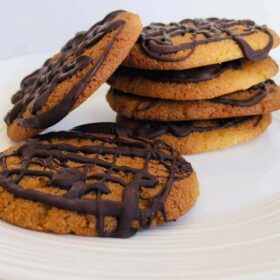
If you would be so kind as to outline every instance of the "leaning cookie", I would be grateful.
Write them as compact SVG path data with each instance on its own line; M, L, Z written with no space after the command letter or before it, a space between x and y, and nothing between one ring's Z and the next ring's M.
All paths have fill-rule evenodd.
M15 141L20 141L31 137L35 135L58 122L90 96L103 83L108 79L119 65L122 62L137 39L142 29L141 22L137 15L124 11L117 11L109 14L102 20L94 25L87 31L78 33L62 48L60 52L45 62L43 66L22 80L20 90L12 97L13 108L8 114L5 119L8 126L8 136Z
M237 59L244 57L254 61L264 59L272 48L279 45L280 39L278 35L273 31L265 26L259 26L250 20L234 20L211 18L206 19L186 19L178 23L163 24L161 23L153 23L144 28L137 42L124 62L123 65L134 68L161 70L179 70L209 65Z
M270 58L266 58L259 61L250 61L242 59L191 69L177 71L173 70L167 71L147 70L124 67L122 66L117 69L113 76L109 79L108 83L114 88L126 93L130 93L146 97L176 100L189 100L208 99L241 90L247 89L254 85L261 83L275 75L278 71L278 67L275 61Z
M139 229L149 228L168 221L174 221L193 207L199 194L197 178L195 173L190 164L181 157L169 146L160 140L155 142L119 136L115 123L99 123L79 127L67 132L55 132L43 135L8 150L0 155L0 218L12 224L37 231L50 232L64 234L72 233L77 235L111 237L130 237Z
M217 150L224 149L239 144L247 142L254 139L263 133L271 123L271 114L261 115L235 118L199 121L165 122L139 121L128 119L119 115L117 117L117 122L123 135L134 135L145 139L156 140L161 140L170 145L181 154L193 154Z
M146 98L129 94L125 94L114 89L110 89L107 95L107 100L114 111L128 118L143 120L168 121L202 120L208 119L225 118L265 114L280 109L280 88L272 81L270 80L252 87L250 89L207 100L185 101L164 100L158 99Z

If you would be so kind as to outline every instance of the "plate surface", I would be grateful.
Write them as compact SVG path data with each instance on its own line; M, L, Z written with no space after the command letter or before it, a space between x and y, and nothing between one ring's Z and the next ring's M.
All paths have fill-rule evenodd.
M201 194L196 207L188 214L176 222L150 230L140 232L135 236L127 240L77 237L73 236L60 236L35 232L10 225L0 221L0 279L162 279L280 279L280 119L276 112L272 124L266 133L252 142L225 150L187 157L197 172L199 177ZM0 62L0 151L14 144L7 139L3 118L10 106L10 97L18 89L20 80L43 62L47 55L22 57ZM86 102L57 125L50 130L67 129L83 123L105 121L114 121L115 115L106 103L104 96L108 87L104 86Z

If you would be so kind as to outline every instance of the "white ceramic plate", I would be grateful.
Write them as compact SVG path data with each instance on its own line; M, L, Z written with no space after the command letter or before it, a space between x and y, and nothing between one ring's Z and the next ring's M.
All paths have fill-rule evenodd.
M139 232L136 236L125 240L115 239L87 238L72 236L60 236L35 232L0 222L0 279L146 279L280 279L280 119L275 115L273 123L265 134L254 141L226 150L187 157L199 175L201 195L195 208L187 215L178 221L156 229ZM2 150L12 145L5 135L5 126L2 120L10 106L9 99L18 88L21 78L40 65L46 56L30 56L0 62L0 149ZM103 86L95 95L52 129L67 129L83 123L114 120L115 114L111 111L104 98L108 86Z

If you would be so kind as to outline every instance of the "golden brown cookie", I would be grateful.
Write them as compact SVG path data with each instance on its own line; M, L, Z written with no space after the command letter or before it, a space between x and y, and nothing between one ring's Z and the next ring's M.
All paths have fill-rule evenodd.
M129 51L137 39L142 29L141 22L137 15L124 11L117 11L109 14L101 21L92 26L88 31L80 32L63 47L60 52L45 62L43 66L22 80L20 90L12 97L13 108L8 114L5 119L8 126L8 136L15 141L20 141L31 137L37 134L41 131L57 123L89 97L99 86L107 80L127 55Z
M176 100L189 100L208 99L241 90L245 90L274 76L278 71L278 67L275 61L270 58L266 58L260 61L236 60L203 67L177 71L167 71L147 70L123 67L119 67L112 77L108 81L111 86L125 93L130 93L146 97Z
M187 19L177 23L164 24L158 23L154 23L144 28L138 41L132 49L125 61L123 65L134 68L161 70L179 70L220 63L245 57L250 60L257 60L264 59L267 55L270 49L279 45L280 39L278 35L273 31L265 26L258 26L253 21L247 20L230 20L224 19L211 18L207 19Z
M269 80L265 82L252 87L250 89L207 100L186 101L164 100L141 97L136 95L126 94L111 88L107 95L107 100L114 111L128 118L143 120L168 121L199 120L222 118L238 117L243 116L258 115L268 113L280 109L280 87L276 85L273 81Z
M137 120L128 119L119 115L117 117L117 122L120 126L123 132L123 135L134 135L145 139L154 140L161 140L170 145L181 154L192 154L223 149L239 144L247 142L254 139L263 133L271 123L271 114L269 114L245 117L224 119L193 121L171 122L137 121Z
M136 233L137 229L149 228L168 221L174 221L193 207L199 194L197 178L190 164L181 157L169 146L160 140L155 142L120 136L114 123L97 123L83 126L67 132L55 132L43 135L8 150L0 155L0 218L12 224L37 231L50 232L64 234L71 233L79 235L110 237L129 237Z

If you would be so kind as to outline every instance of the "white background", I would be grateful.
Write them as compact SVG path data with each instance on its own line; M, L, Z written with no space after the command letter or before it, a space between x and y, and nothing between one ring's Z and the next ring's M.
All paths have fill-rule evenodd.
M1 40L0 49L0 59L43 52L55 51L59 50L66 40L78 31L88 28L110 11L118 9L125 9L140 14L144 24L148 24L152 21L162 21L166 22L175 21L188 17L205 17L212 16L234 18L250 18L256 21L260 24L266 24L280 32L280 0L274 0L195 0L89 0L0 0L0 36Z

